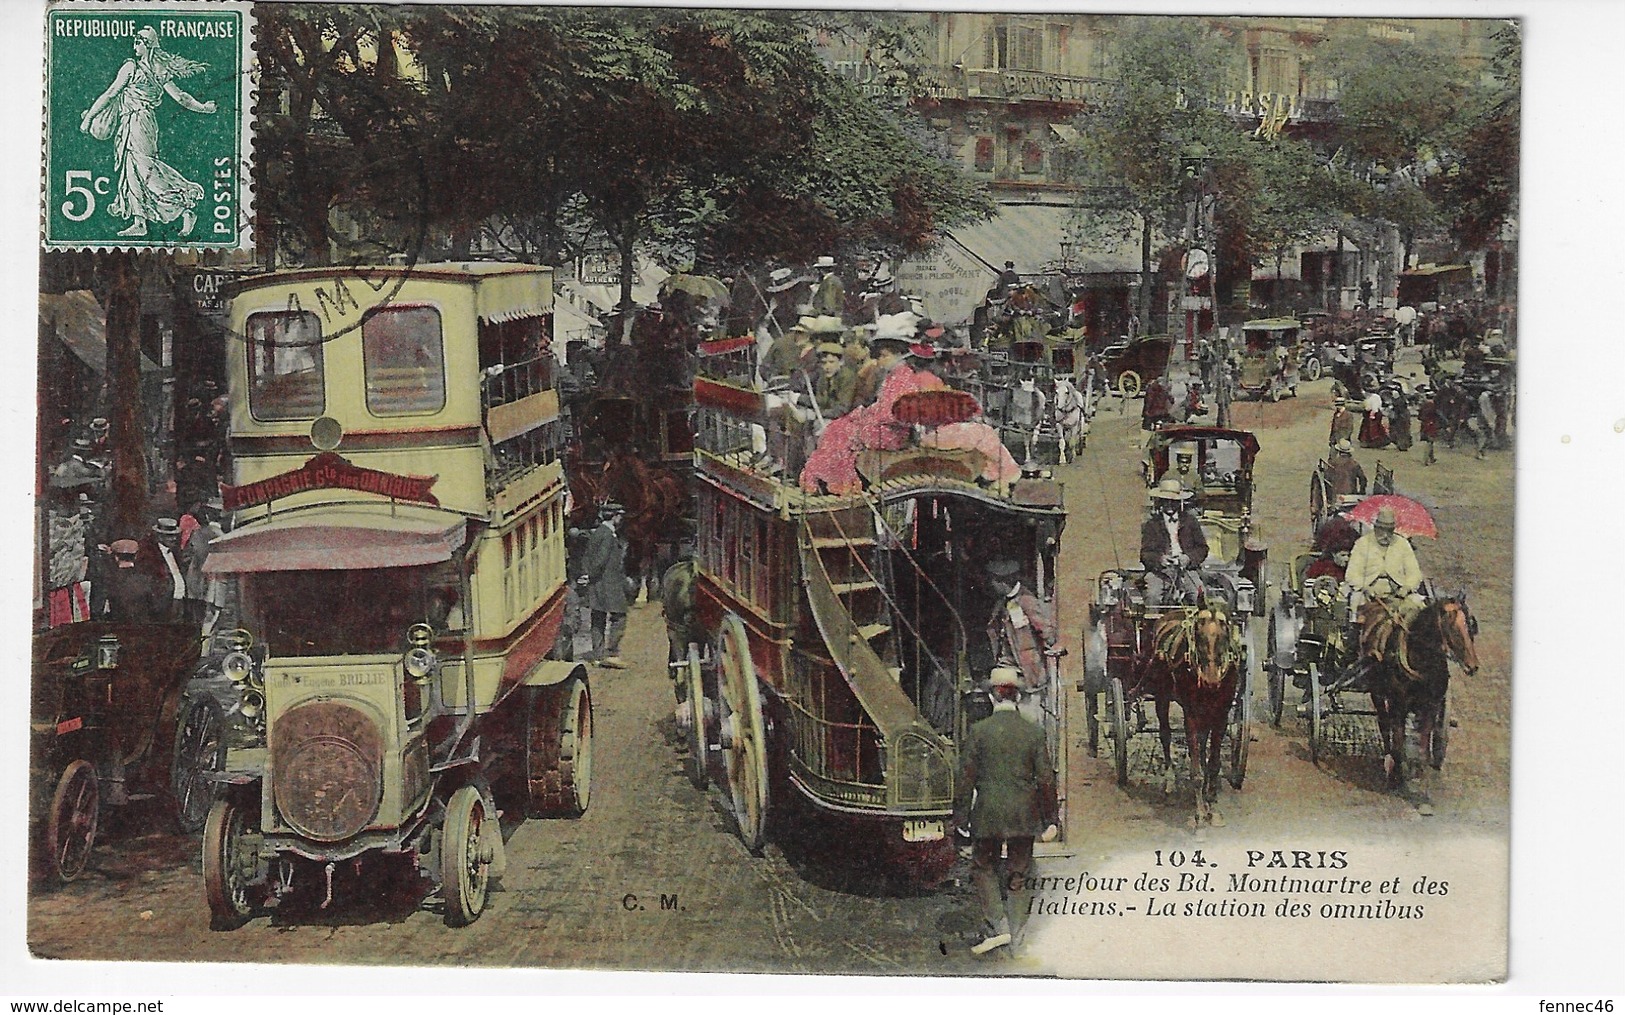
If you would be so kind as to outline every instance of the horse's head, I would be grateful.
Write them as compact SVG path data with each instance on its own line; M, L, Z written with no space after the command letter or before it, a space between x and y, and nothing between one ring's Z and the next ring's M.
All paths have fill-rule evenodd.
M1478 625L1468 606L1466 592L1462 591L1453 597L1445 600L1440 604L1440 633L1443 644L1448 652L1455 657L1469 676L1475 673L1479 665L1475 644Z
M1192 650L1192 664L1200 685L1217 686L1222 682L1227 671L1237 662L1241 648L1239 628L1232 628L1224 611L1214 608L1201 608L1192 616L1190 637Z

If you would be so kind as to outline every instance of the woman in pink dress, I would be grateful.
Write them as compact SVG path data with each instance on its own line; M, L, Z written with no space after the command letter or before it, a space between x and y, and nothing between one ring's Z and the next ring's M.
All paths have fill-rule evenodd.
M848 494L860 490L862 484L855 467L858 455L868 448L898 450L907 443L911 428L893 416L892 407L898 398L908 393L946 387L943 381L928 371L915 371L909 360L910 343L906 338L887 336L873 339L872 352L884 375L877 400L871 405L861 407L829 422L800 476L801 488L810 493Z

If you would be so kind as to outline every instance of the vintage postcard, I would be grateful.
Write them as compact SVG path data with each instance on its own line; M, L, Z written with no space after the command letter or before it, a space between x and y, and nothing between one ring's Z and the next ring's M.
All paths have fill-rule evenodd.
M323 4L63 0L44 9L26 947L33 959L964 977L1482 984L1508 976L1523 26L1517 18Z

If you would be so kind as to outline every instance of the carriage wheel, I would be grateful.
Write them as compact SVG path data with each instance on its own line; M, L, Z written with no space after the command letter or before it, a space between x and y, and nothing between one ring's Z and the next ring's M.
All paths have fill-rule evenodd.
M1308 381L1313 382L1318 381L1322 375L1322 366L1318 357L1310 357L1305 363L1303 369L1303 375Z
M1092 757L1098 757L1100 726L1099 710L1101 695L1105 681L1104 676L1108 650L1105 621L1103 617L1092 625L1084 637L1084 688L1088 753Z
M1272 612L1269 620L1267 640L1268 698L1268 709L1271 725L1278 728L1281 724L1284 708L1286 671L1276 663L1276 658L1278 643L1276 614Z
M1445 759L1448 739L1448 724L1447 705L1445 700L1441 699L1434 722L1431 742L1428 746L1429 760L1435 770L1441 769Z
M718 648L720 716L719 729L725 763L730 804L741 840L750 852L759 853L765 843L770 800L766 746L766 732L759 687L749 651L748 636L743 623L736 615L730 614L723 618Z
M486 835L500 834L494 823L495 815L487 815L485 801L476 785L464 785L454 792L447 805L440 849L440 870L444 903L444 921L450 927L467 926L479 917L485 907L489 894L492 851L485 840Z
M180 722L172 759L171 791L176 807L176 821L183 834L197 833L204 825L215 793L207 774L224 769L226 755L225 726L221 708L213 698L198 697L191 700Z
M580 677L571 677L557 684L533 689L527 716L525 763L527 787L526 811L528 817L578 817L586 811L590 802L592 755L592 716L590 692L586 680Z
M1111 678L1108 691L1111 723L1111 735L1114 741L1114 758L1118 786L1126 786L1128 782L1128 757L1127 742L1129 734L1126 721L1125 708L1125 695L1122 681L1118 678Z
M706 727L706 700L704 695L703 674L698 646L691 643L688 647L688 657L685 669L686 691L690 714L690 719L685 735L687 754L685 770L692 785L702 791L708 788L710 782L707 761L708 738Z
M1237 695L1230 716L1227 732L1230 738L1230 783L1234 789L1240 790L1244 782L1251 737L1252 701L1259 656L1256 646L1256 618L1246 620L1247 632L1243 647L1242 669L1238 681Z
M224 931L239 928L254 914L254 906L248 895L258 862L257 851L249 836L254 812L229 795L216 798L208 811L202 836L202 862L206 897L211 916L211 929Z
M1142 377L1134 370L1124 370L1117 378L1117 389L1121 398L1126 400L1135 397L1141 393L1143 386Z
M88 760L78 759L67 765L57 784L48 817L45 835L45 846L52 874L63 883L74 881L83 872L94 844L98 826L99 812L99 782L95 768Z
M1322 684L1318 665L1311 661L1309 665L1310 689L1310 713L1309 750L1312 763L1318 764L1325 751L1325 739L1326 735L1325 720L1322 709Z

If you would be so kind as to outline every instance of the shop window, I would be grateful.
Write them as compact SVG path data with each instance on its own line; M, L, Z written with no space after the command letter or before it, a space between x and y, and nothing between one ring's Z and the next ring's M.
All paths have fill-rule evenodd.
M1035 174L1042 173L1044 169L1044 151L1042 145L1035 141L1025 141L1022 145L1022 161L1021 166L1023 174Z
M993 137L984 136L976 138L975 145L974 170L978 172L992 172L995 167L995 141Z

